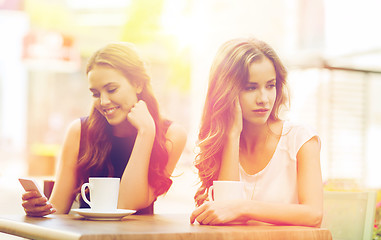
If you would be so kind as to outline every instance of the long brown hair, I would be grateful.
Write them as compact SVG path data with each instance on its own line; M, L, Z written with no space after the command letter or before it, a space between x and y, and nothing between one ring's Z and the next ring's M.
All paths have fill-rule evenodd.
M133 44L125 42L113 43L107 45L93 54L89 59L86 70L87 75L95 66L106 66L115 69L124 75L132 85L142 87L142 91L137 96L139 100L143 100L147 105L149 111L155 123L156 129L156 133L150 159L148 179L150 185L154 188L157 196L167 192L172 182L165 170L168 160L168 153L165 146L166 139L165 136L168 125L168 122L160 116L158 104L151 88L150 79L144 63L138 54ZM97 172L106 168L110 177L114 172L109 156L112 146L111 142L112 132L112 128L102 114L92 106L92 108L87 122L83 127L86 133L85 137L84 148L83 154L79 156L77 168L77 174L78 178L77 187L81 186L84 182L88 181L90 172Z
M276 98L273 109L269 118L273 120L278 120L281 106L286 104L288 99L287 95L286 80L287 73L285 68L275 51L266 43L254 38L240 39L231 40L223 44L218 51L213 62L210 72L209 79L209 84L204 107L198 139L199 152L196 157L195 162L195 166L198 170L201 185L195 196L196 204L199 205L205 200L205 191L212 185L214 180L217 180L220 168L223 148L226 141L226 132L232 121L233 121L234 101L246 84L249 78L249 68L252 63L266 57L273 63L276 73Z

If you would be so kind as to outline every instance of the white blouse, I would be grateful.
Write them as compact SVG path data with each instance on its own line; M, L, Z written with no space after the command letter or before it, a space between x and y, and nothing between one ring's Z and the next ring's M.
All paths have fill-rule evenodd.
M297 161L296 156L301 146L313 137L318 135L309 127L303 125L299 125L285 120L283 124L282 134L272 158L264 169L253 175L247 174L240 164L239 166L240 172L240 180L245 182L245 188L247 199L269 202L286 203L298 203L297 174Z

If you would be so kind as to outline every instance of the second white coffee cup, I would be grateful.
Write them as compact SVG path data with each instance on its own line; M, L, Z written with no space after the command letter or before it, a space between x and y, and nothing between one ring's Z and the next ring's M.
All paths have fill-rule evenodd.
M90 206L92 211L113 212L117 210L119 192L120 178L98 177L90 177L88 183L84 183L81 188L81 195L84 201ZM88 186L90 193L90 200L87 199L85 190Z
M212 201L222 201L229 200L246 199L246 197L244 187L244 182L238 181L213 181L213 187L212 185L209 189L208 195L209 193L209 199Z

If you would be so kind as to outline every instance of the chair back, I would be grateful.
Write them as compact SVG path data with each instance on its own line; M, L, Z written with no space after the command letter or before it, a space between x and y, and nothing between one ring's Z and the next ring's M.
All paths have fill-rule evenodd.
M322 223L322 227L327 228L331 231L333 240L371 240L373 233L376 202L376 191L352 192L344 192L324 191L324 214Z

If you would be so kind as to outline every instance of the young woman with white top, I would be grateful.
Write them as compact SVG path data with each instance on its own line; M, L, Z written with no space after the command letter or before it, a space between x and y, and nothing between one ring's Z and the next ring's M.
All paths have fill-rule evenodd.
M189 221L212 225L236 222L245 223L252 220L271 224L296 225L319 227L322 221L323 205L323 188L320 163L320 140L317 134L309 127L280 119L281 106L288 106L288 99L286 79L286 69L273 49L265 42L255 39L235 39L225 43L219 50L211 68L208 89L199 134L199 151L195 163L201 181L201 185L195 196L197 208L192 213ZM245 181L246 200L208 201L208 190L215 180Z

